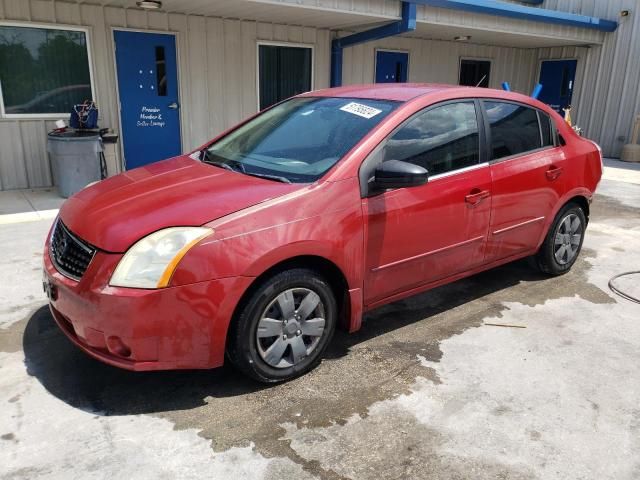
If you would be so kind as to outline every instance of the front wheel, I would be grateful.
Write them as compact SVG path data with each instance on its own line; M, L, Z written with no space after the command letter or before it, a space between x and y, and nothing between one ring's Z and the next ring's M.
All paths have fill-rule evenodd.
M543 243L535 257L535 263L542 272L554 275L560 275L569 271L577 259L583 243L587 222L583 209L575 203L569 203L562 208L557 215Z
M279 273L267 279L257 286L241 308L231 327L227 350L229 358L235 366L248 375L262 382L271 383L288 380L303 374L317 366L335 330L337 314L337 306L334 293L324 278L311 270L299 268Z

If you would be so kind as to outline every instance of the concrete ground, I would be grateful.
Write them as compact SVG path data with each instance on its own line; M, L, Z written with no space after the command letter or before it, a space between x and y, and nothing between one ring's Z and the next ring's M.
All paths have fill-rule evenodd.
M640 267L640 168L610 160L596 197L582 255L569 275L551 279L533 272L523 260L376 310L366 317L363 329L354 335L338 333L323 363L312 373L283 385L265 387L246 379L227 367L213 371L132 373L105 366L85 356L66 340L53 323L40 286L42 245L59 201L53 192L0 193L0 265L3 275L0 281L0 479L132 478L295 479L640 479L640 306L612 294L606 285L611 275ZM640 297L640 277L619 280L618 285ZM44 201L36 206L30 196Z

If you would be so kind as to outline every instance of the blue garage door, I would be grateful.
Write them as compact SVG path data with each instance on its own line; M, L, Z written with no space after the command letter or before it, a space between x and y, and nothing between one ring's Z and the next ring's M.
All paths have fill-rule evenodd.
M180 121L175 36L167 34L158 34L124 31L114 31L117 73L124 156L124 163L127 169L133 168L181 154Z

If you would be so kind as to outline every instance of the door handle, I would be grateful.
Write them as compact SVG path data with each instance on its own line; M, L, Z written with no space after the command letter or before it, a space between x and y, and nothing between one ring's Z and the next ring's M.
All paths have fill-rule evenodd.
M176 102L174 102L170 104L169 103L168 108L175 110L179 108L179 104Z
M487 190L480 190L476 188L472 190L469 194L465 196L465 202L473 206L478 205L481 201L490 196L490 192Z
M563 168L561 167L557 167L552 165L545 173L548 180L552 181L557 179L562 173L563 172Z

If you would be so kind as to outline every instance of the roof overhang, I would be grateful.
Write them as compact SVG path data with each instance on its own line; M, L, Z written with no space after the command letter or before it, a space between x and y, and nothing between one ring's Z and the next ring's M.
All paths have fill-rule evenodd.
M458 37L470 37L468 41L462 43L519 48L535 48L573 46L584 46L601 44L604 40L604 35L599 32L590 32L586 35L576 32L568 34L562 34L555 32L537 31L537 29L524 29L519 32L512 28L499 28L495 27L490 29L468 26L462 23L451 23L433 22L419 19L415 31L404 36L435 40L453 41Z
M616 22L541 8L491 0L409 0L418 5L416 30L402 36L451 41L457 36L471 36L470 43L522 48L602 44L606 34ZM356 2L331 2L330 6L319 7L316 3L293 0L162 0L162 11L148 14L176 13L253 21L354 32L360 32L401 19L401 1L369 0L361 5ZM57 0L79 3L137 9L135 0Z
M370 12L363 9L357 10L335 7L320 7L299 3L294 0L162 0L162 10L149 10L150 15L159 15L175 13L190 15L254 21L268 23L336 30L341 29L353 29L381 22L386 22L400 19L400 1L395 5L389 5L382 10L378 9ZM61 3L65 2L98 5L141 11L136 5L136 0L56 0Z
M414 3L428 6L503 17L568 26L591 29L608 32L616 31L618 25L616 21L609 20L562 11L534 7L494 0L410 0Z

